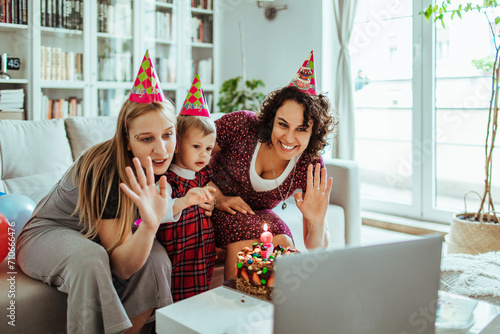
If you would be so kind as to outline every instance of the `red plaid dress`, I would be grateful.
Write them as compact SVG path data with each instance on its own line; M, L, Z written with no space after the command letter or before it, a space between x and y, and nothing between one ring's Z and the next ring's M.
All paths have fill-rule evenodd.
M204 210L196 205L183 210L178 221L161 224L158 230L156 237L166 249L172 263L171 288L172 296L175 302L185 299L208 290L213 271L215 259L215 244L214 231L211 219L205 215ZM172 188L172 198L179 198L185 196L189 189L196 187L204 187L211 179L212 173L208 166L196 174L195 179L186 179L176 174L172 170L168 171L167 179Z

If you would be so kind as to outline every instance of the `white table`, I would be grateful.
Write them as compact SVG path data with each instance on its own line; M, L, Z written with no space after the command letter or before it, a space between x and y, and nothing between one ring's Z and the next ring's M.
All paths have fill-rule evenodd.
M496 334L500 333L500 306L493 305L485 302L479 301L473 313L474 313L475 322L474 326L470 329L468 333L479 334L477 333L486 334Z
M248 333L271 334L273 330L273 323L274 305L270 302L254 297L227 287L222 286L201 294L165 307L156 311L156 330L158 334L177 333L212 333L243 334ZM466 333L473 334L500 334L500 306L493 305L485 302L479 301L474 311L475 325Z
M177 333L242 333L259 333L263 334L272 333L274 307L272 303L248 295L226 287L222 286L198 295L162 308L156 311L156 330L158 334Z

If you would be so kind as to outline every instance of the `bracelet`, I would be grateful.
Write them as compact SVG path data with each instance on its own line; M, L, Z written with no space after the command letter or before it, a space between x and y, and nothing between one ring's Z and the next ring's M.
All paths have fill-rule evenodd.
M214 196L214 203L212 207L212 212L214 209L216 204L216 200Z

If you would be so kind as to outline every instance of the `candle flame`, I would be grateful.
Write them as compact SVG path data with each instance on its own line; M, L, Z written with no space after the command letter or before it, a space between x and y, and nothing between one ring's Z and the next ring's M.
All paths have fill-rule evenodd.
M268 229L268 224L266 223L264 223L263 227L264 231L266 231L267 233Z

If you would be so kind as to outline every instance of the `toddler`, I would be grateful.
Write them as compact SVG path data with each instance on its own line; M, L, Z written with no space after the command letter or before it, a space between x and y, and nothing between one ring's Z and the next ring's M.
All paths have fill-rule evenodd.
M177 119L177 144L173 161L167 173L167 179L171 189L171 197L175 200L173 207L174 221L167 222L162 221L157 233L157 238L166 249L172 263L171 288L172 296L175 302L182 300L208 290L216 257L214 231L211 219L200 206L204 203L213 203L213 197L210 193L216 190L206 185L212 179L212 173L208 166L212 150L215 144L216 136L215 124L209 116L204 97L201 112L196 104L188 102L191 91Z

